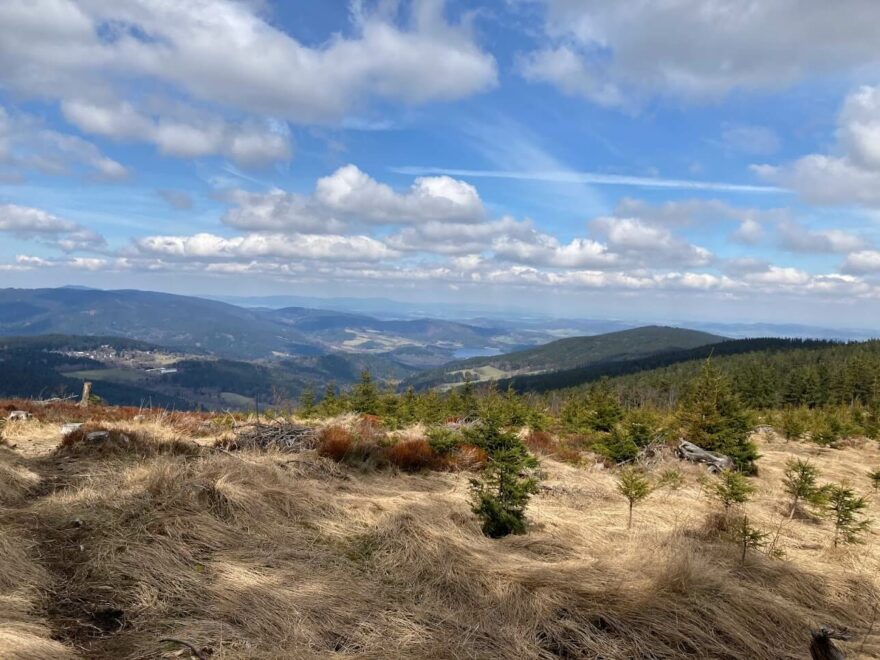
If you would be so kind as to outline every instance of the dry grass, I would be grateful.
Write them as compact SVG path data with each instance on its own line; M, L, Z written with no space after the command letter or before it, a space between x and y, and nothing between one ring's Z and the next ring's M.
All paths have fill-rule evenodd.
M858 636L844 646L855 657L879 594L880 550L873 534L866 545L832 551L827 522L796 518L779 532L784 561L753 554L743 568L733 544L703 530L711 508L702 495L697 470L683 469L683 487L653 494L637 511L632 531L626 529L626 502L616 494L613 473L543 459L548 488L532 502L529 535L495 540L486 539L468 508L466 475L448 472L357 472L311 453L191 451L192 446L168 425L126 422L109 427L131 437L138 431L138 449L107 452L59 450L25 456L7 450L0 453L2 516L0 545L0 658L171 658L181 647L158 641L169 636L212 648L214 658L360 657L597 658L804 658L811 628L823 623L850 627ZM790 455L810 455L829 480L847 479L867 492L866 469L880 464L877 444L840 450L762 441L758 497L748 510L754 525L771 530L785 515L779 477ZM862 657L879 657L880 635L866 640Z

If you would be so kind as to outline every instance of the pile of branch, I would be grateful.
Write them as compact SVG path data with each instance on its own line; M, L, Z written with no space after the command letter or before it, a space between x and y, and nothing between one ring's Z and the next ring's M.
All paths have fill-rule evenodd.
M233 428L234 438L217 441L218 446L230 451L250 449L268 450L273 449L288 452L297 452L315 448L317 436L315 428L297 424L287 421L279 420L269 423L251 423Z

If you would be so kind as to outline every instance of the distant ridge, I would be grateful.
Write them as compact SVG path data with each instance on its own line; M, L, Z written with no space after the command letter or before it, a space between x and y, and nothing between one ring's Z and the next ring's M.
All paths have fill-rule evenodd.
M585 337L573 337L557 340L537 347L492 357L480 357L451 362L441 367L415 375L403 383L403 387L410 386L423 388L460 383L467 379L479 382L509 378L516 376L558 371L618 360L630 360L666 352L685 350L718 343L724 341L724 337L694 330L662 326L646 326L638 328Z

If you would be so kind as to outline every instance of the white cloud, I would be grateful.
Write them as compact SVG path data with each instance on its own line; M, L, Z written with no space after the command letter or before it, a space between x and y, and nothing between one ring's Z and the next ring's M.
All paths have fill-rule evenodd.
M191 261L221 259L260 258L278 259L344 261L352 262L377 261L397 257L397 253L379 241L367 236L354 236L299 234L292 235L252 234L229 238L207 233L190 236L149 236L135 241L135 247L138 253Z
M848 255L845 260L842 269L845 273L856 274L869 274L880 273L880 251L876 250L862 250Z
M842 230L809 230L794 222L785 222L779 224L777 228L780 246L789 251L807 253L846 253L858 250L865 246L865 240L861 237Z
M735 231L731 234L730 238L735 242L742 243L748 245L755 245L760 242L764 235L764 231L762 225L752 218L746 218Z
M755 165L752 169L765 180L792 188L808 201L815 204L880 206L880 87L863 86L847 96L838 119L836 154L809 154L790 164L781 166Z
M13 204L2 204L0 208L0 232L6 232L22 239L37 239L66 251L100 248L106 244L104 238L74 222L60 218L41 209Z
M351 222L395 225L418 224L425 225L425 231L432 231L433 223L448 224L478 224L485 216L485 210L476 189L468 183L445 176L417 178L407 192L397 192L388 185L377 181L350 163L317 181L313 196L308 196L276 190L263 193L232 192L230 198L237 205L224 214L224 222L228 225L253 231L292 231L312 233L339 233Z
M518 64L522 75L531 82L546 82L554 84L565 93L571 96L580 96L601 106L612 107L624 105L625 101L623 94L614 84L602 78L600 73L592 69L582 57L568 46L561 46L535 51L521 57Z
M390 186L376 181L352 164L339 169L330 176L319 179L315 191L315 199L329 209L345 213L357 218L383 223L390 222L433 220L456 222L475 222L483 218L485 211L476 189L470 184L446 176L417 178L409 191L403 194L396 193Z
M608 88L635 104L650 96L672 96L697 101L716 100L736 90L776 90L812 76L830 72L843 71L880 61L880 47L874 27L880 20L880 5L872 0L845 0L831 5L824 0L675 0L642 0L638 2L617 2L602 0L543 0L548 10L545 29L548 45L526 56L523 71L531 79L539 79L607 105Z
M502 238L513 241L518 240L532 240L536 233L531 222L506 217L497 220L474 223L453 223L434 221L419 223L411 227L407 227L387 238L388 245L402 251L419 251L458 255L484 252L492 248L495 241Z
M416 104L457 99L494 87L497 79L496 60L477 45L468 25L451 23L444 17L444 4L437 0L413 0L409 14L397 20L396 12L359 10L349 35L337 33L319 45L305 45L264 18L253 3L233 0L194 0L175 2L164 0L9 0L0 4L0 83L23 96L65 101L65 115L84 130L121 139L148 140L165 153L184 156L219 152L242 163L285 157L289 147L276 135L250 127L247 121L231 123L216 117L209 123L180 120L167 110L146 116L125 100L132 87L185 98L191 106L220 109L230 114L268 116L304 123L334 122L374 99Z
M24 172L32 170L51 175L65 175L81 170L99 178L115 180L125 178L129 171L120 163L106 156L93 144L79 137L46 128L39 119L24 113L11 113L0 105L0 166L4 166L14 172Z
M690 266L706 266L712 261L713 255L706 249L692 244L676 236L664 227L645 222L637 218L602 217L591 221L590 226L594 232L606 237L609 247L647 266L658 266L666 264Z
M186 109L182 114L179 109L150 117L129 103L116 101L104 103L79 99L62 101L62 110L66 119L83 131L123 141L142 141L154 144L162 154L188 159L220 154L245 167L259 167L278 161L288 160L292 155L288 135L273 130L271 126L262 126L253 121L234 125L218 117Z

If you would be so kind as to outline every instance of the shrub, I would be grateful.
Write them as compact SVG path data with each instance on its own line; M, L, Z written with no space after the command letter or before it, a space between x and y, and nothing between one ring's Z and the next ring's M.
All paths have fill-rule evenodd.
M414 472L433 467L437 462L437 457L427 440L421 439L412 439L399 442L387 448L386 453L389 462L404 471Z
M537 479L529 472L538 465L536 459L529 454L525 446L515 433L503 430L492 421L484 420L479 426L466 432L467 439L487 452L488 461L480 477L471 480L473 504L472 510L481 518L483 533L490 537L497 538L512 534L521 534L525 532L525 510L531 495L537 491Z
M446 456L452 453L462 445L462 437L460 433L452 429L441 427L436 427L427 430L428 443L433 451L440 456Z
M526 445L532 452L544 454L553 454L556 447L556 445L551 434L545 431L541 431L531 430L526 436L524 441Z
M484 468L488 462L488 455L486 451L481 448L471 444L461 444L458 448L449 458L451 467L460 470L480 470Z
M828 489L827 508L827 513L834 526L833 546L837 547L839 543L850 544L861 542L861 537L870 525L870 521L864 518L863 510L867 507L867 500L863 497L857 496L852 489L844 485L833 485Z
M338 462L342 462L351 454L354 442L351 433L347 430L339 426L331 426L323 429L320 433L318 448L319 455L329 458Z
M594 443L592 447L594 452L618 464L628 462L633 460L638 456L639 448L629 436L626 429L621 425L616 425L610 432L604 435L601 440Z
M632 524L633 512L634 505L645 499L652 491L650 484L644 475L642 471L632 467L628 467L621 471L618 477L617 491L627 499L628 503L628 519L627 528L630 529Z

